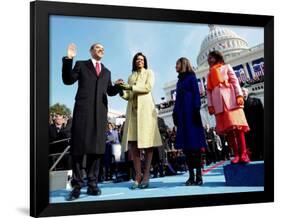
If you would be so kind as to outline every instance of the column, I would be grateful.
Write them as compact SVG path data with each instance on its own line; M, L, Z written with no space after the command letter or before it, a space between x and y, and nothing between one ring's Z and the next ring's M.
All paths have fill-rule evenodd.
M245 74L246 72L247 79L251 79L251 78L248 71L246 64L245 62L244 64L242 64Z

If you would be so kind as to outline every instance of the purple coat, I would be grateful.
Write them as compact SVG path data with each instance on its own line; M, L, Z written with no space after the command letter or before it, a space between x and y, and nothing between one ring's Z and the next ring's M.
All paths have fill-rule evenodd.
M201 102L197 79L194 73L193 72L189 73L179 74L179 79L177 83L176 94L176 100L174 109L173 114L174 122L177 127L176 142L175 147L178 149L182 149L185 151L197 151L206 146L206 141L200 113Z
M243 108L243 106L239 106L237 103L236 98L239 96L243 96L242 91L235 73L232 68L229 64L227 64L222 66L220 70L223 78L228 81L228 85L220 84L221 85L215 87L212 91L208 90L207 89L208 107L209 107L213 106L215 110L215 114L223 113L224 109L224 103L228 110L232 110L238 108Z

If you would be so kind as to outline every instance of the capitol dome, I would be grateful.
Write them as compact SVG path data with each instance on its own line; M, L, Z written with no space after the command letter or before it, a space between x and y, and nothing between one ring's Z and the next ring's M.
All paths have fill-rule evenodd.
M249 49L248 46L248 42L244 39L231 30L227 28L220 27L213 25L209 25L210 30L208 34L204 39L202 42L199 54L197 58L197 65L199 66L204 64L207 63L207 57L209 52L214 50L218 50L222 52L224 55L226 57L241 51Z

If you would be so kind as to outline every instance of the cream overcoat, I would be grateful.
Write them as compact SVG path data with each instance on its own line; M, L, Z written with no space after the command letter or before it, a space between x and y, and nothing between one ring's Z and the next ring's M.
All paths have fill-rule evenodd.
M157 120L157 113L152 95L151 94L154 82L154 76L152 70L143 68L141 72L134 72L129 76L128 80L128 84L132 86L132 90L127 91L123 91L123 95L122 98L128 101L126 113L126 119L121 143L124 150L127 151L128 149L128 140L130 137L130 135L135 130L128 128L135 125L130 125L130 122L135 119L131 119L132 116L133 102L137 103L137 125L136 125L138 148L141 149L145 148L161 146L162 142L158 126Z

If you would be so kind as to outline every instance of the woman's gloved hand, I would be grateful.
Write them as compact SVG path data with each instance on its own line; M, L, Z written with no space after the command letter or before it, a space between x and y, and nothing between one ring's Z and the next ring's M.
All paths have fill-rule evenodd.
M124 84L120 84L120 87L124 90L132 90L132 86L126 83L122 83Z
M244 98L242 96L238 96L236 99L237 103L239 106L243 106L244 104Z
M213 106L209 106L211 107L208 107L209 114L211 115L215 114L215 110Z

